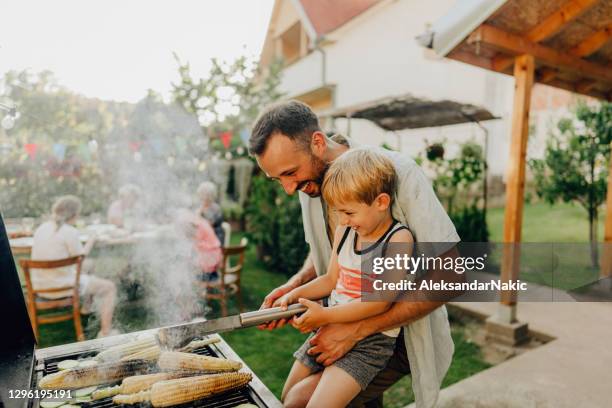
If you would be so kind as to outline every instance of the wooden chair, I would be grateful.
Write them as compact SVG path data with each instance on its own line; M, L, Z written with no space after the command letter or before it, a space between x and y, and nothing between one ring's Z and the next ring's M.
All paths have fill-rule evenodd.
M78 342L85 340L81 321L79 295L79 286L83 255L64 259L51 261L36 261L28 259L20 259L19 262L25 277L27 293L27 307L31 322L37 341L39 337L39 325L44 324L56 323L73 319ZM74 285L59 287L33 290L31 275L31 269L51 269L69 266L76 265L76 277ZM51 299L40 296L40 294L61 292L61 291L73 290L72 295L56 299ZM38 316L38 311L47 311L49 310L71 308L71 311Z
M239 310L243 312L243 303L241 291L241 275L244 265L246 248L248 244L247 238L243 238L238 246L226 246L222 248L223 254L223 258L219 270L219 276L217 280L206 282L200 282L201 287L206 290L206 299L220 300L222 316L227 316L227 301L231 295L235 295L237 299ZM237 257L237 262L232 266L231 257Z

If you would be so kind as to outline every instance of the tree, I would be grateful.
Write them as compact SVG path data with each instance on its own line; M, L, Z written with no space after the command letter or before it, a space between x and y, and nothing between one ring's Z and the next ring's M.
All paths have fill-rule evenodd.
M461 239L467 242L487 242L489 235L486 220L486 208L478 205L478 200L473 200L474 195L479 195L486 165L482 147L475 142L469 141L460 145L459 155L451 159L444 159L445 148L442 142L432 143L425 151L426 162L421 156L421 162L434 173L433 187L437 195L446 206L447 211L454 224Z
M598 267L597 232L598 209L606 198L610 144L612 140L612 104L606 102L596 106L592 106L582 103L577 105L574 116L560 119L550 133L546 146L543 159L533 159L528 162L533 172L538 196L551 204L558 201L579 203L587 212L589 223L589 241L591 245L591 263L594 268Z

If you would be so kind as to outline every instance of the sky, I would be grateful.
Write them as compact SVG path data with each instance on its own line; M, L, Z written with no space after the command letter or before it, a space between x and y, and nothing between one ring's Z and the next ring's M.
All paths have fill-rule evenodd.
M0 13L3 17L0 26L0 75L11 69L19 70L28 68L33 72L52 70L61 85L86 96L109 100L136 102L144 97L148 89L153 89L167 97L171 88L170 82L178 80L177 64L172 54L176 52L183 62L190 62L194 76L199 77L207 74L211 58L231 60L241 55L259 57L273 5L273 0L86 0L0 0Z

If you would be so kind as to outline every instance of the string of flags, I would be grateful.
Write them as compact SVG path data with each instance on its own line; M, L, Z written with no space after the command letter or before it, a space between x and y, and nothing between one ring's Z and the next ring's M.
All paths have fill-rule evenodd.
M64 160L70 148L72 152L76 152L80 157L86 160L90 160L98 151L99 145L95 139L91 139L87 143L76 146L74 144L54 143L51 146L51 153L59 162ZM143 148L148 145L156 155L162 155L168 152L171 143L167 140L156 138L147 141L141 140L134 140L127 142L127 147L132 154L135 161L140 162L143 158ZM226 151L217 153L214 157L224 157L228 160L231 160L235 154L241 156L247 152L243 145L247 145L250 134L248 130L242 129L238 135L242 144L236 148L234 152L230 151L234 134L230 131L219 132L217 136L221 142ZM23 148L29 159L35 159L40 152L45 148L46 145L32 142L23 144ZM174 138L173 142L175 151L179 154L185 153L189 148L187 141L183 138ZM116 144L108 144L103 148L110 153L116 153L119 146ZM5 153L12 150L12 146L7 145L1 150ZM174 158L171 154L167 159L169 165L174 164ZM205 143L201 143L206 150L208 147L208 139Z

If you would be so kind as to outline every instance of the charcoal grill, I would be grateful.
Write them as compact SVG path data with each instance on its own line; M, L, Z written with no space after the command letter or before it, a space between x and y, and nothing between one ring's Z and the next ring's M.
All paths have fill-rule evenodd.
M78 360L93 356L103 349L135 338L140 335L153 333L156 329L105 338L73 343L41 349L35 349L35 341L18 276L1 214L0 217L0 310L10 313L3 313L3 323L7 329L0 338L0 407L39 408L40 399L10 399L9 390L34 390L43 376L58 371L57 362L68 359ZM246 387L196 401L175 406L180 408L189 407L201 407L228 408L247 403L262 407L272 408L281 407L280 402L222 338L220 342L195 350L196 354L218 357L222 357L242 362L244 371L252 373L253 379ZM123 406L112 404L112 397L100 400L80 404L82 408L135 407L135 405ZM140 407L148 407L150 404L140 404Z

